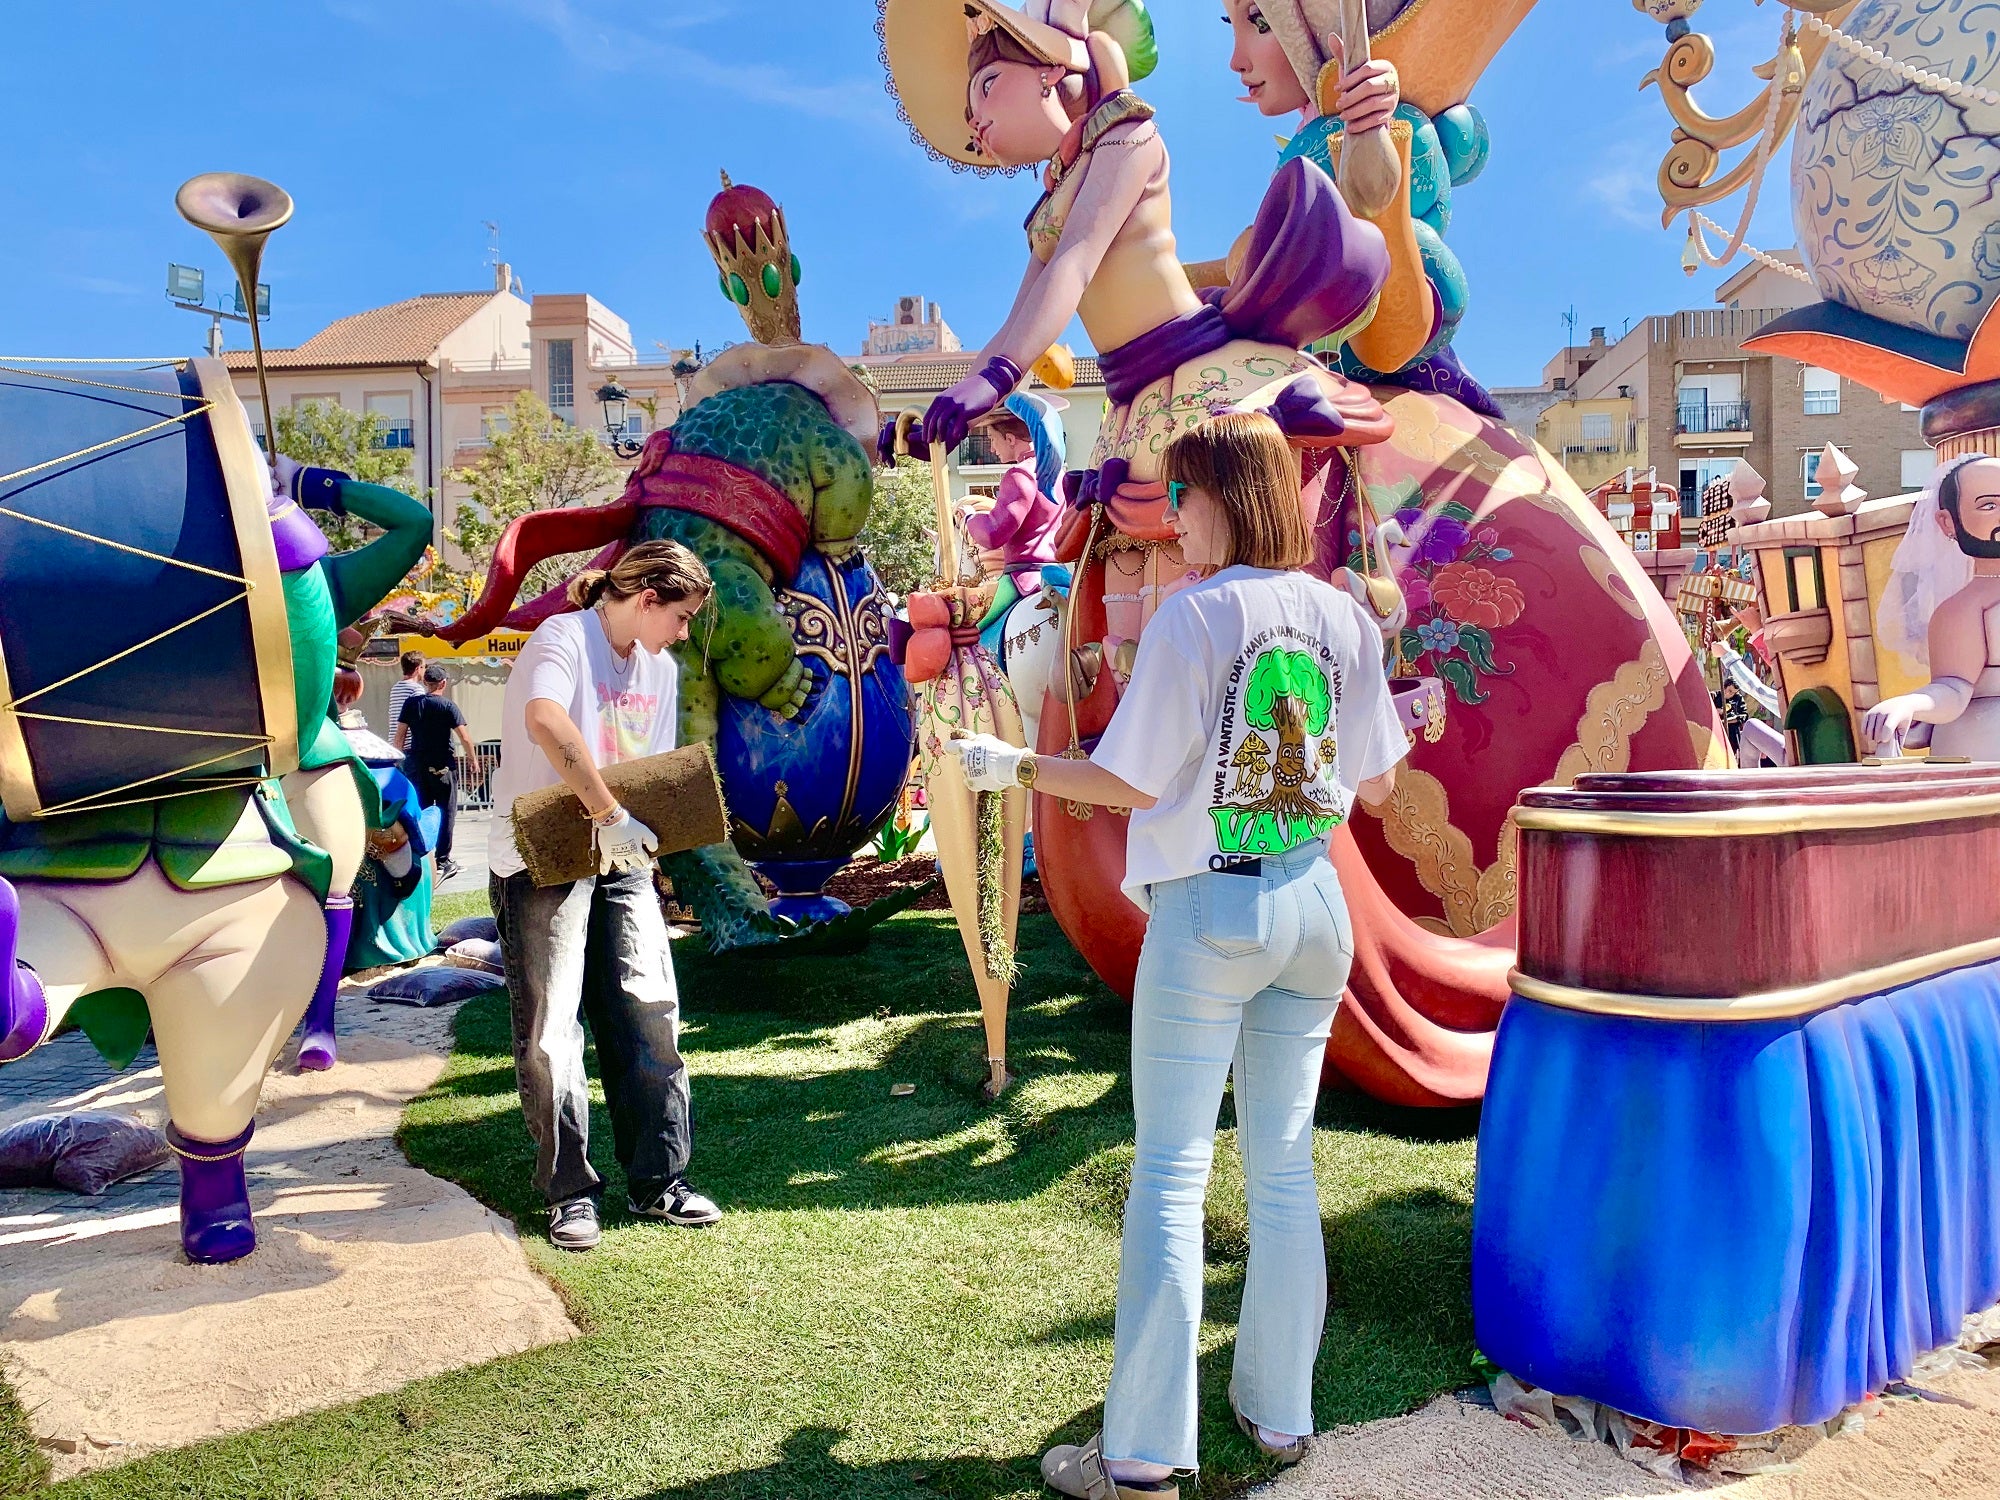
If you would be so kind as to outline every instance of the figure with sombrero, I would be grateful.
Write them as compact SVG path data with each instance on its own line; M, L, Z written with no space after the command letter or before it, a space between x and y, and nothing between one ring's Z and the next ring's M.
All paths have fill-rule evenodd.
M1045 193L1027 222L1030 264L1011 314L975 360L975 372L935 400L924 421L924 440L956 447L976 420L999 408L1074 317L1080 317L1099 353L1111 406L1061 539L1064 559L1101 565L1107 653L1115 669L1129 669L1132 644L1158 604L1190 578L1167 521L1158 457L1172 438L1221 410L1269 410L1298 448L1350 447L1387 438L1393 424L1372 396L1301 352L1307 344L1366 324L1388 272L1382 232L1354 216L1325 172L1306 160L1291 161L1274 180L1231 285L1197 293L1179 259L1171 219L1168 155L1149 106L1130 87L1157 63L1151 20L1139 0L1029 0L1020 8L989 0L882 0L880 28L893 91L914 131L934 155L961 169L1001 173L1045 162Z

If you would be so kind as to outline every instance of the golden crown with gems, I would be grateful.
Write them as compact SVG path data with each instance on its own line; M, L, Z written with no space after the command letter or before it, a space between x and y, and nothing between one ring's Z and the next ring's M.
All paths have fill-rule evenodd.
M735 304L758 343L775 346L801 343L802 325L797 293L803 270L791 247L784 213L772 198L754 187L735 185L725 171L721 176L723 190L710 204L704 236L719 269L723 294Z

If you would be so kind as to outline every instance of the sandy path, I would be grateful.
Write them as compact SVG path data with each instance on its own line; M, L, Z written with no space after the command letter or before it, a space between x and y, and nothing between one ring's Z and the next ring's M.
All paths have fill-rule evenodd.
M1321 1438L1300 1469L1255 1493L1263 1500L1608 1500L1687 1493L1689 1488L1656 1477L1619 1456L1609 1445L1584 1443L1507 1420L1489 1407L1447 1395L1409 1417L1348 1428ZM1941 1402L1894 1400L1858 1432L1809 1443L1797 1433L1786 1447L1803 1446L1789 1470L1713 1484L1698 1491L1706 1500L1975 1500L2000 1491L2000 1371L1955 1371L1920 1377L1914 1384L1945 1399Z
M458 1188L411 1167L392 1141L404 1105L438 1078L449 1046L450 1015L348 1001L342 1005L342 1064L329 1073L296 1076L287 1056L267 1080L248 1166L261 1246L249 1260L227 1267L190 1266L179 1253L174 1168L136 1178L94 1201L54 1192L0 1194L0 1366L27 1408L57 1478L396 1389L410 1381L578 1336L556 1292L529 1270L511 1225ZM27 1076L0 1074L0 1122L56 1106L102 1104L162 1120L157 1068L75 1089L95 1060L80 1038L66 1038L14 1068L37 1070Z

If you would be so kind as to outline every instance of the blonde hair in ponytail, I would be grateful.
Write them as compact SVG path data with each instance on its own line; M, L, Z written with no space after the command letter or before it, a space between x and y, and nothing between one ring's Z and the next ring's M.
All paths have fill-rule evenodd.
M590 569L579 574L570 584L567 593L570 604L579 609L590 609L606 599L624 600L651 590L662 604L691 599L706 599L714 593L714 581L702 561L686 546L671 540L642 542L625 551L609 569Z

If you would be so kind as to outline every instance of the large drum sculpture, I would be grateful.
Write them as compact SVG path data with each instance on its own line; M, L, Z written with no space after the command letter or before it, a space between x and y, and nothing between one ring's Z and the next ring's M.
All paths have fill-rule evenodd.
M16 822L148 797L168 780L183 788L236 784L296 768L299 750L289 634L267 506L271 487L219 365L206 363L96 377L11 372L0 376L0 507L0 701L0 791L7 816Z
M244 1165L264 1073L303 1016L302 1068L333 1064L333 1000L352 925L351 888L380 795L331 720L337 636L410 570L430 537L430 514L407 495L290 464L278 486L218 359L112 375L0 371L0 829L0 1063L23 1057L69 1020L121 1068L154 1037L182 1179L181 1240L190 1260L221 1263L248 1255L256 1244ZM291 214L290 197L262 180L215 173L181 189L181 212L224 244L245 288L254 287L262 241ZM381 529L375 542L336 557L301 506L339 510Z

